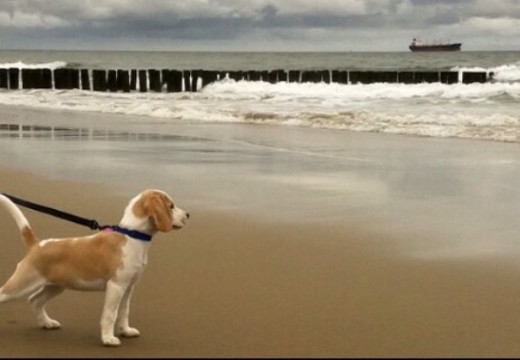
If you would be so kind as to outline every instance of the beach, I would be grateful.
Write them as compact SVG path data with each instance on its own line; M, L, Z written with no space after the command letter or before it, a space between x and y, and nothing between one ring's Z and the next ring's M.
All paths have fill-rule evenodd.
M62 330L46 331L39 329L26 300L0 305L0 357L484 357L515 357L520 355L518 310L520 295L517 237L518 164L517 145L474 140L434 139L398 135L339 132L233 124L206 126L184 123L162 128L162 137L154 136L157 124L147 118L40 110L2 106L0 148L0 191L107 223L117 223L128 200L145 187L163 187L191 217L187 228L155 237L149 255L149 264L134 293L129 321L142 332L140 338L124 339L120 348L103 348L98 330L104 294L97 292L66 292L48 305L48 314L62 322ZM5 281L25 252L14 222L4 210L0 210L0 226L3 230L0 257L1 283ZM23 209L40 239L92 233L88 229L29 210Z
M140 338L123 340L121 348L112 349L101 346L98 326L103 298L101 293L67 292L48 305L49 313L61 321L63 329L48 332L38 328L26 301L4 304L0 309L0 356L5 357L393 357L461 357L516 356L519 350L516 335L520 329L516 316L520 292L517 281L518 272L502 266L499 261L423 263L399 259L395 249L378 246L392 234L373 233L355 227L278 224L268 227L248 219L224 216L215 213L195 212L188 227L179 232L157 236L151 249L149 266L137 287L132 304L131 321L143 333ZM84 183L60 182L32 174L4 169L0 170L2 189L14 193L22 190L60 208L85 213L92 207L100 218L111 219L120 213L127 199L113 196L109 189ZM4 278L10 274L24 250L12 219L2 216L0 224L4 230L1 269ZM38 235L43 238L90 232L62 221L25 211Z

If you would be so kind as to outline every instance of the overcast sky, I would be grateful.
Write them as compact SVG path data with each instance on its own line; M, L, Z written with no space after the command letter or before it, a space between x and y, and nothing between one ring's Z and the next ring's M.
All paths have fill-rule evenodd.
M89 50L95 49L136 50L265 51L407 51L412 38L417 37L426 40L447 40L463 43L462 50L520 50L520 0L135 0L0 0L0 49L56 49Z

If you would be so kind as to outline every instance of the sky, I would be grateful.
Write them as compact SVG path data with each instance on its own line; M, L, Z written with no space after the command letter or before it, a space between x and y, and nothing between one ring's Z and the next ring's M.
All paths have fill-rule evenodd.
M132 0L0 0L0 49L100 50L189 51L408 51L408 46L414 37L430 42L443 41L462 42L462 50L520 50L520 0Z

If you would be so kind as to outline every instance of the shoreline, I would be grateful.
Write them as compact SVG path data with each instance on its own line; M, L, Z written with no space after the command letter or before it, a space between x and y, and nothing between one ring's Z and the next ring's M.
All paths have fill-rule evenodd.
M99 320L103 297L102 293L66 292L49 304L49 314L62 321L63 329L56 331L39 330L27 302L23 301L0 305L0 357L333 357L400 357L517 356L520 352L515 335L520 331L520 323L515 320L520 295L516 270L502 266L499 261L477 262L454 261L430 262L403 259L388 238L393 236L350 227L339 222L335 224L267 224L248 217L189 209L193 216L185 229L175 233L158 235L150 251L150 262L134 294L130 320L143 333L140 338L123 340L122 346L116 349L103 348L99 339ZM82 182L60 181L39 175L2 167L0 171L0 189L5 192L20 193L60 209L117 222L127 198L113 194L109 187ZM6 280L23 254L23 248L13 221L0 209L0 228L5 229L0 260L1 283ZM87 234L89 230L23 209L39 238Z

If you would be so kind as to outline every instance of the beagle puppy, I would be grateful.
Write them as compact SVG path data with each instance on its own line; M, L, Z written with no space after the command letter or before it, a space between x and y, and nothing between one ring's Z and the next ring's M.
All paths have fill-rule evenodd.
M56 329L61 327L59 322L49 317L45 310L45 304L65 289L84 290L104 290L106 294L100 323L101 327L101 340L105 346L120 346L120 339L115 336L134 337L141 335L139 331L129 325L129 304L134 286L141 275L147 263L147 255L153 235L159 231L164 232L182 228L188 222L189 214L175 205L171 197L163 191L155 189L148 189L135 196L128 204L119 225L89 236L81 237L38 240L22 211L8 198L0 193L0 202L15 220L27 250L26 255L18 264L14 273L0 289L0 304L28 296L39 325L46 329Z

